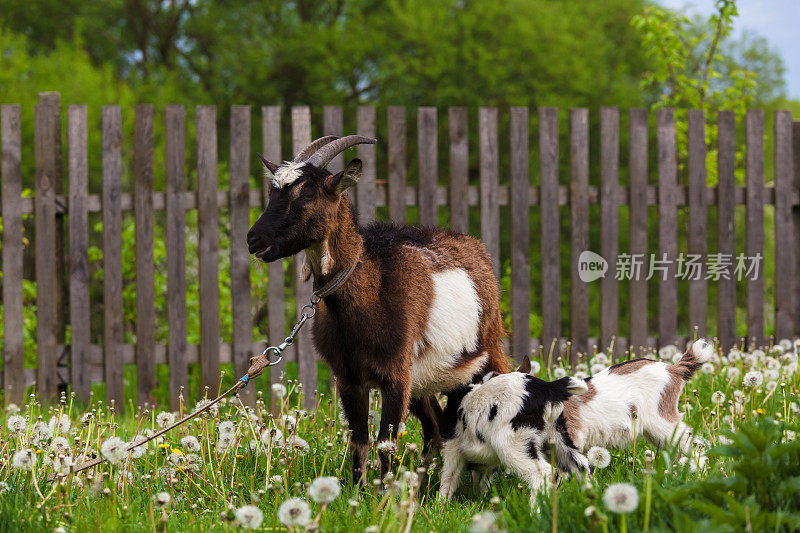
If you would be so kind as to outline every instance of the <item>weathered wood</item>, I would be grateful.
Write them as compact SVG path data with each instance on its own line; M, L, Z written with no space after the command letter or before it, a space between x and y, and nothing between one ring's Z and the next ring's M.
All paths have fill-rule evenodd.
M647 345L648 331L648 295L646 266L649 261L647 240L648 220L647 206L648 172L648 120L647 111L643 109L632 109L629 113L629 128L630 202L629 215L630 225L629 232L631 261L639 265L633 268L628 282L630 314L630 333L629 344L635 351Z
M323 136L333 135L338 136L342 136L343 132L343 112L341 106L324 106L323 111ZM335 174L343 170L343 154L340 153L335 156L327 166L327 168L330 172Z
M246 238L249 226L250 137L251 125L250 106L233 106L231 110L230 127L230 154L231 224L231 256L230 260L232 311L232 338L234 371L237 378L245 374L249 366L249 358L254 355L251 350L252 337L250 259ZM253 405L255 400L254 387L248 387L239 393L246 404Z
M180 408L179 391L184 388L184 398L187 399L188 387L187 337L186 270L186 229L185 212L181 199L186 185L185 170L185 108L179 105L168 105L165 110L166 142L166 240L167 249L168 349L170 409L174 411Z
M438 162L437 109L433 107L419 107L418 112L418 142L419 168L418 189L419 221L421 225L430 226L438 226L438 212L436 198L436 192L438 184Z
M2 265L3 343L4 378L3 383L4 397L7 403L23 404L25 391L24 370L23 277L23 249L21 196L22 188L21 165L21 109L19 105L1 105L0 110L0 148L2 153L0 174L2 181Z
M498 117L498 108L479 108L479 131L481 211L481 237L490 255L495 275L499 280L500 266L500 241L498 189L499 179Z
M284 259L279 259L267 265L268 285L268 294L267 309L269 325L268 338L270 345L278 345L286 335L286 316L284 290ZM281 120L280 107L274 106L262 107L262 145L263 153L268 160L275 161L282 161L281 138ZM279 383L285 370L286 361L295 359L293 346L286 349L284 360L270 368L269 380L271 384ZM269 186L271 177L267 171L263 176L265 191ZM270 394L273 410L276 404L275 397Z
M407 172L406 149L406 114L404 107L390 106L387 111L388 133L388 199L390 219L400 224L404 224L406 220L405 192Z
M123 382L123 360L119 350L123 344L122 253L121 179L122 174L121 137L122 123L120 106L104 106L102 110L102 141L103 209L103 295L104 331L103 341L104 359L104 374L106 385L106 396L108 401L114 401L120 409L124 409Z
M217 184L217 168L218 158L216 116L216 106L196 106L198 192L199 260L199 277L200 313L200 329L201 381L203 386L209 388L209 396L215 396L219 388L219 341L220 333L218 271L218 216L215 199Z
M792 128L791 113L787 111L776 111L774 123L775 155L775 191L776 195L775 224L775 334L778 339L789 338L792 334L792 308L794 310L792 286L792 265L796 262L795 258L797 243L796 239L791 246L788 242L792 233L792 212L790 200L794 170L792 151ZM758 277L763 280L763 265Z
M571 260L570 315L572 347L571 358L573 363L577 362L578 353L586 354L588 349L589 317L589 297L588 284L581 280L579 274L579 258L581 253L589 249L589 212L588 189L589 167L589 109L570 109L570 198L571 220Z
M467 109L463 107L453 107L448 110L450 181L450 228L456 232L469 233L469 214L468 193L469 177L468 128L468 116Z
M137 390L138 404L143 405L150 402L152 390L155 386L155 301L154 278L154 231L152 198L153 182L153 123L154 105L144 104L135 107L134 158L134 193L136 298L136 341Z
M792 206L793 217L793 224L794 230L792 242L792 247L795 251L792 268L793 292L793 305L792 309L793 323L793 335L800 334L800 206ZM793 175L792 182L794 190L800 190L800 120L792 121L792 143L793 165Z
M69 227L69 300L71 332L70 373L72 388L84 402L89 400L90 384L85 369L90 341L89 267L88 260L88 222L87 199L88 195L87 106L73 105L68 107Z
M705 264L707 259L707 211L705 194L707 177L706 168L705 119L703 110L688 110L688 175L689 211L688 253L691 258L697 259L698 267L684 267L684 271L688 277L689 296L689 334L693 335L696 327L699 336L705 336L707 325L707 285Z
M296 346L296 353L298 365L298 379L303 388L304 396L303 404L307 409L315 406L317 383L317 354L311 338L310 328L306 327L301 330L298 336ZM292 107L292 127L293 151L296 153L312 141L310 111L308 107ZM311 281L304 276L305 251L295 255L295 277L297 305L296 318L300 317L301 307L309 301L313 289ZM365 191L360 190L356 193L360 209L362 201L369 204L369 196ZM363 175L357 187L361 187L365 176ZM367 162L362 159L365 164L364 172L366 173ZM363 112L358 113L361 120Z
M654 270L654 276L658 276L659 300L658 318L659 345L674 344L677 333L677 282L676 275L677 247L677 209L676 205L677 165L674 113L673 109L659 109L657 116L659 199L659 239L657 265L650 265Z
M376 153L374 144L359 144L357 148L357 153L363 164L363 173L356 186L357 204L360 224L368 224L376 219ZM357 110L357 134L371 138L375 138L376 134L375 123L375 106L359 106Z
M763 201L764 177L764 147L763 143L764 123L764 110L748 110L746 116L746 164L747 186L746 229L746 256L745 263L749 263L749 258L763 257L764 243L764 224ZM757 274L753 276L747 276L747 300L748 338L758 346L762 346L764 338L764 281L762 275ZM776 293L776 305L779 300Z
M735 209L734 199L735 177L735 114L731 111L721 111L718 115L718 218L718 255L729 258L731 266L734 258L736 245L734 221ZM726 351L735 344L735 324L736 302L735 289L736 283L733 268L727 266L717 281L718 293L718 335L722 349Z
M512 352L518 361L530 356L530 266L529 195L530 189L529 166L529 140L528 135L529 113L527 107L512 107L510 111L510 164L511 180L510 184L511 198L511 294L512 332Z
M35 264L37 287L37 338L38 360L37 385L40 400L45 403L53 401L57 392L57 312L60 290L57 274L58 255L55 198L57 183L60 173L60 157L57 152L60 145L60 108L50 103L39 103L35 108L35 145L36 187L34 224L35 230Z
M558 113L556 108L540 108L538 112L539 116L539 131L541 211L541 236L542 302L542 345L548 352L554 339L560 338L561 329L561 289L560 260L559 181L558 171L559 159L558 136Z
M601 173L600 210L601 254L610 265L609 269L601 280L601 346L601 350L608 350L614 337L618 334L618 322L619 306L618 283L614 270L619 250L618 202L617 191L619 184L619 110L615 108L602 108L600 116L601 137L600 155ZM624 351L624 347L616 343L614 352L618 353Z

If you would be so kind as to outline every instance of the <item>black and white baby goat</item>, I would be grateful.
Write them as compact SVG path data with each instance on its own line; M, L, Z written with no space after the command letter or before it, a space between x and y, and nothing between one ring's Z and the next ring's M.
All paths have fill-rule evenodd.
M636 359L611 366L584 381L569 377L547 382L521 372L500 375L488 374L481 383L462 388L460 393L449 394L444 419L451 418L452 422L445 434L443 470L439 498L448 500L457 488L462 469L468 464L484 471L484 481L495 466L501 465L523 478L532 490L532 498L551 475L550 450L552 446L556 468L567 473L587 471L590 464L582 452L593 446L620 448L630 446L636 438L643 436L660 449L678 444L685 455L691 453L692 431L682 420L677 404L685 384L699 367L713 355L713 345L702 339L695 342L679 361L672 365L647 359Z
M552 475L551 459L555 458L555 466L565 473L588 472L591 466L588 460L572 443L566 432L566 424L563 414L563 402L572 396L585 393L588 387L584 381L570 377L548 382L519 371L500 375L488 374L483 382L465 387L462 392L449 394L445 417L454 412L456 417L455 427L446 437L443 449L444 461L439 495L440 499L449 499L458 487L462 470L468 464L474 469L483 471L484 481L495 466L501 465L515 473L525 481L532 491L531 499Z

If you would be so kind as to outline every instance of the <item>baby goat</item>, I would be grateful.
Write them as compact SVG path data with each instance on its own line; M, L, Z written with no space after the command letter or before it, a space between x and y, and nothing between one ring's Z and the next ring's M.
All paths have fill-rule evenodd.
M437 229L377 223L364 227L359 224L347 194L342 194L360 179L363 167L358 159L350 161L342 172L334 174L325 169L335 155L356 144L377 142L361 136L319 138L290 162L278 165L261 158L273 176L266 209L246 236L250 252L266 263L305 251L305 267L317 290L355 264L354 270L341 287L321 301L312 328L315 347L335 375L343 407L352 432L353 481L361 481L367 470L369 387L379 387L384 403L377 437L382 477L389 469L389 454L395 446L398 428L408 409L422 422L426 449L440 440L438 422L441 409L433 394L460 387L489 371L508 372L507 363L502 346L503 329L499 304L499 289L485 245L470 236Z
M564 401L564 415L566 422L566 433L571 442L582 451L594 446L621 448L631 445L635 439L643 435L654 445L661 448L680 443L681 450L685 455L691 452L691 430L683 421L677 405L685 383L689 381L696 370L713 355L713 344L703 339L696 340L677 363L671 365L647 359L636 359L614 365L587 379L587 393Z
M447 436L443 448L444 461L439 495L440 499L449 499L458 487L462 470L468 464L483 471L485 482L490 472L496 465L502 465L522 478L530 486L532 499L551 475L551 448L556 467L565 473L590 472L589 460L573 445L566 433L566 426L563 414L563 403L574 395L585 394L588 386L581 380L569 376L549 383L520 371L499 375L487 374L484 382L464 387L461 394L449 394L444 418L455 411L456 421L453 433Z

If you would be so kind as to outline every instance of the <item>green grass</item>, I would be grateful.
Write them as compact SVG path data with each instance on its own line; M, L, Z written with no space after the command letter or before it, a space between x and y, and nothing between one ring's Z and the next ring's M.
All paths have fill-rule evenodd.
M44 480L52 468L51 439L34 439L33 426L39 421L48 422L57 412L66 412L73 424L66 435L75 461L99 451L101 444L113 435L128 441L146 428L158 429L158 410L116 415L99 399L82 410L68 397L59 405L43 408L32 399L19 413L27 419L22 433L13 434L8 426L13 406L0 417L0 482L0 516L0 531L51 531L60 527L67 531L222 531L240 528L233 512L243 505L256 505L264 514L261 530L287 530L278 520L278 508L287 498L298 497L310 502L312 518L321 531L465 531L479 526L472 517L487 510L494 513L493 530L524 531L550 531L554 514L560 531L617 531L622 525L622 517L610 512L603 503L603 492L609 484L623 482L636 486L640 505L626 517L627 530L644 530L647 513L650 531L746 530L796 530L800 521L794 514L800 505L800 450L789 428L797 431L797 359L793 349L788 354L759 358L754 365L769 378L755 390L742 387L742 377L750 368L744 361L716 363L712 373L699 372L686 388L681 401L686 420L710 445L728 443L709 453L706 469L694 472L689 463L681 464L671 450L656 450L642 439L631 449L613 451L609 467L596 470L589 483L577 478L564 481L554 491L540 493L532 511L527 490L514 476L499 475L486 495L474 493L468 473L454 500L444 505L437 501L440 459L415 483L407 483L409 473L420 468L421 437L418 421L409 417L407 431L401 435L394 465L395 479L384 494L377 488L378 464L373 448L370 464L370 482L360 491L351 482L347 427L341 424L336 402L323 395L316 409L305 414L297 408L301 399L290 382L287 397L270 409L269 398L259 396L249 420L238 400L226 401L214 418L199 418L173 431L141 457L103 465L50 485ZM337 476L342 492L328 507L309 499L307 485L318 476ZM262 444L262 431L274 427L307 440L309 452ZM202 444L196 471L179 462L190 453L179 441L191 434ZM217 451L220 421L234 420L236 443ZM14 468L13 454L22 449L32 450L38 462L33 471ZM172 501L161 509L154 500L159 492L168 492ZM726 402L716 406L710 399L715 390L726 394ZM740 408L731 416L729 402L737 395L741 392ZM739 377L728 377L728 366L740 369ZM645 460L646 449L655 453L652 465ZM286 415L296 416L299 423L292 429ZM80 421L86 412L94 413L91 423ZM379 395L373 395L372 409L379 410ZM766 385L771 380L777 383L772 393ZM377 415L370 431L377 432ZM544 368L539 377L550 377Z

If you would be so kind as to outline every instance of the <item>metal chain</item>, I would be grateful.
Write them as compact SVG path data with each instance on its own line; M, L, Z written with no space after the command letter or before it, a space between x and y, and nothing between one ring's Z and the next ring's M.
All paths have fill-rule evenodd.
M295 338L299 331L307 320L314 317L317 310L317 306L321 299L317 294L312 294L309 304L304 305L301 309L300 317L292 329L291 333L286 337L282 343L277 346L271 346L267 348L261 353L268 358L271 351L278 358L273 361L268 362L266 366L274 366L281 362L282 358L282 352L294 343Z

